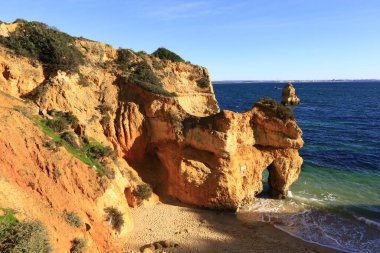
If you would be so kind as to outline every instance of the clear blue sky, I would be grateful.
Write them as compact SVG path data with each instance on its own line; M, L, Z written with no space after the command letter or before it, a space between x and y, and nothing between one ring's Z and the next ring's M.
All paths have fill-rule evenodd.
M58 0L8 0L0 4L0 20L10 22L18 18L41 21L58 28L63 31L76 36L81 36L108 43L116 47L131 48L137 51L142 50L150 53L160 46L167 47L193 63L209 68L213 80L272 80L352 78L380 78L380 0L234 0L196 0L154 0Z

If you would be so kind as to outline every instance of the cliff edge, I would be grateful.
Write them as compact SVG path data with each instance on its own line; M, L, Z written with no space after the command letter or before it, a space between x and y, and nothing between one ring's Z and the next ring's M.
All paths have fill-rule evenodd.
M291 185L298 177L303 162L297 151L303 146L302 132L292 114L287 108L270 99L261 99L254 104L251 110L241 113L219 110L207 69L173 57L170 51L157 52L152 55L127 49L115 49L108 45L81 38L75 38L40 23L20 21L10 24L0 23L0 95L2 120L0 129L0 180L7 183L0 184L0 192L16 192L20 197L12 201L4 194L0 196L0 206L14 207L24 213L43 221L56 239L53 244L60 252L69 247L74 233L90 241L91 252L101 252L111 244L109 223L104 218L106 207L118 207L126 218L123 229L111 233L115 238L132 229L132 221L128 218L129 206L150 197L143 194L141 186L147 181L160 196L170 196L186 203L212 208L235 210L242 205L250 203L263 190L262 175L264 170L269 169L269 183L271 195L277 198L285 197ZM71 210L75 210L92 229L82 232L63 224L61 214ZM41 214L42 209L53 214L48 220ZM62 226L69 231L64 235L56 230ZM63 121L71 123L62 130L59 126ZM110 151L108 156L103 151Z

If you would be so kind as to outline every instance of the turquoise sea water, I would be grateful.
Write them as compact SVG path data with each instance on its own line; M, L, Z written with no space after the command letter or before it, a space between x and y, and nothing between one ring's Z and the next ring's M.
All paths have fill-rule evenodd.
M297 121L303 132L303 138L306 146L299 151L304 160L299 180L291 187L291 197L285 200L272 200L265 198L258 199L254 205L239 214L240 219L247 222L257 219L274 223L278 228L302 239L349 252L380 252L380 83L372 82L325 82L315 83L294 83L297 95L303 103L294 110ZM262 97L270 97L280 100L281 90L285 83L246 83L228 83L214 84L215 93L221 108L234 111L244 111L250 109L256 100Z

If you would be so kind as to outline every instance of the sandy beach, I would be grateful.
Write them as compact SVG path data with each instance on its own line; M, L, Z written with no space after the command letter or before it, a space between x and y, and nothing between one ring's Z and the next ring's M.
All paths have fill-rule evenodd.
M172 204L158 203L148 207L139 207L132 210L135 228L128 238L128 244L126 247L126 252L141 252L144 246L155 242L167 240L174 244L178 244L178 247L165 248L163 252L171 252L175 253L180 252L204 253L209 252L260 252L325 253L340 252L335 250L323 247L297 239L275 228L270 224L258 222L254 224L247 225L238 220L234 213L230 213L214 211Z

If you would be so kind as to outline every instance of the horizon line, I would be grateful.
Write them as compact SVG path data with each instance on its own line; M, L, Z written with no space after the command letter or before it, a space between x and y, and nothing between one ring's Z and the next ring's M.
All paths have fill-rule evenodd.
M255 79L249 80L250 79L245 79L237 80L239 79L229 80L215 80L211 82L328 82L338 82L353 81L362 82L360 81L365 81L380 82L380 79L372 78L368 78L370 79L283 79L273 80L275 79L270 80L266 79L266 80Z

